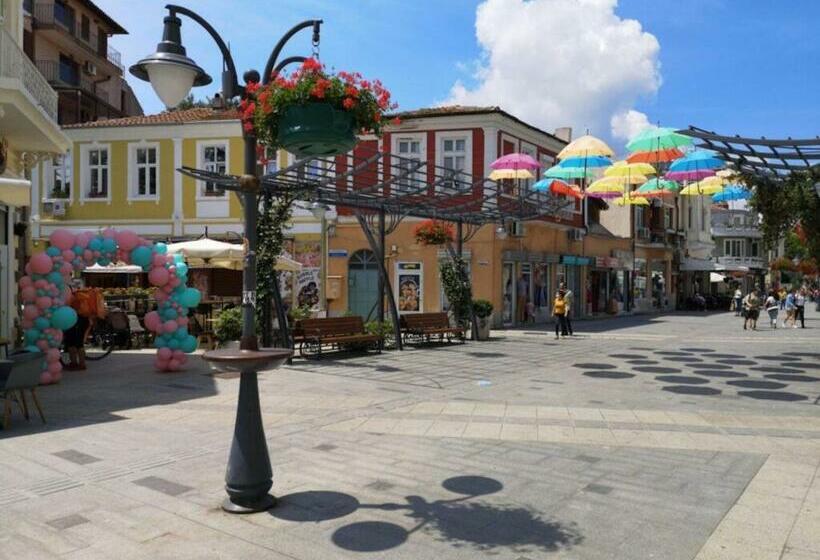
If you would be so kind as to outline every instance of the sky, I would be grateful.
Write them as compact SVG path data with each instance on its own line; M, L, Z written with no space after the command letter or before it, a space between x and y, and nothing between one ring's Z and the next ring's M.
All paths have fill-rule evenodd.
M318 18L324 19L319 57L329 68L360 71L366 78L381 78L402 110L444 104L497 105L545 130L571 125L576 137L588 130L622 152L625 141L650 123L679 128L693 125L727 135L809 138L820 134L820 43L817 39L820 4L818 0L530 0L281 0L201 0L184 2L211 23L231 47L240 74L251 67L261 71L277 39L299 20ZM110 44L121 52L126 67L152 52L161 37L165 0L141 0L137 12L133 0L96 0L97 4L128 30L130 35L113 37ZM199 26L183 16L182 35L190 56L215 78L213 85L193 90L197 98L217 92L222 61L215 44ZM148 84L128 76L147 114L164 110ZM310 31L304 31L290 41L282 56L311 54Z

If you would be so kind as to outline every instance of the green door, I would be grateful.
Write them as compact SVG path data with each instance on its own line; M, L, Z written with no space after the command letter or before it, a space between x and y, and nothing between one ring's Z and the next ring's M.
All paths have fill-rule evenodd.
M354 253L349 259L348 288L348 309L352 314L360 316L366 321L370 318L375 316L378 297L378 286L379 282L378 263L374 253L369 250L361 250Z

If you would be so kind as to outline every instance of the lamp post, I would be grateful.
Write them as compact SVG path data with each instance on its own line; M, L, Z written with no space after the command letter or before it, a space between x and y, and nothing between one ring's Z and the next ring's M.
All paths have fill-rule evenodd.
M275 499L268 493L272 485L272 471L263 428L259 399L257 374L258 370L278 367L293 354L290 349L259 349L255 328L257 227L259 180L256 169L256 136L243 130L244 148L244 173L241 179L240 199L242 203L247 250L243 265L242 336L239 350L218 350L206 353L203 357L217 369L237 370L241 372L234 433L226 473L226 491L228 496L221 506L230 513L249 513L267 510L275 504ZM181 39L181 15L185 15L202 26L215 41L223 57L222 96L227 100L246 95L246 88L239 84L235 65L226 43L206 20L190 9L169 4L164 22L163 36L154 53L144 58L130 68L130 72L138 78L148 81L166 106L174 107L186 96L192 87L211 84L212 78L187 55ZM304 61L306 57L289 57L277 64L278 57L286 42L301 29L313 28L313 47L318 46L321 20L308 20L295 25L277 43L267 61L262 81L266 83L287 64ZM260 83L258 71L251 70L243 74L244 83Z
M320 221L320 252L321 250L320 261L319 297L320 313L324 312L326 317L328 312L327 305L326 286L328 258L327 225L327 212L329 209L325 204L318 202L314 202L311 206L310 210L314 217Z

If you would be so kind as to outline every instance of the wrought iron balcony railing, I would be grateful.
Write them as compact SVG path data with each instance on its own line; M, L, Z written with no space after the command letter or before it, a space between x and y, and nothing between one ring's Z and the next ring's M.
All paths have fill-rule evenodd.
M50 118L56 122L58 113L58 96L46 79L38 70L9 33L0 26L0 78L9 78L19 80L25 89Z

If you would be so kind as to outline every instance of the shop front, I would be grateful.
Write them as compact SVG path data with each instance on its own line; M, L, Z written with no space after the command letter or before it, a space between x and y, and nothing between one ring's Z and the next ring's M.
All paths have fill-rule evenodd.
M591 265L593 258L574 255L561 255L559 264L556 267L556 277L555 292L562 283L572 292L572 297L571 318L578 318L588 315L588 303L590 294L582 289L586 268Z
M588 313L594 316L603 314L616 315L628 310L627 294L629 293L629 278L627 266L621 259L614 257L596 257L592 261L593 265L588 274L587 303Z
M559 256L533 252L503 251L502 256L501 284L502 294L501 325L506 326L534 323L542 324L551 321L551 308L553 295L557 288L555 277L555 268L559 260Z

